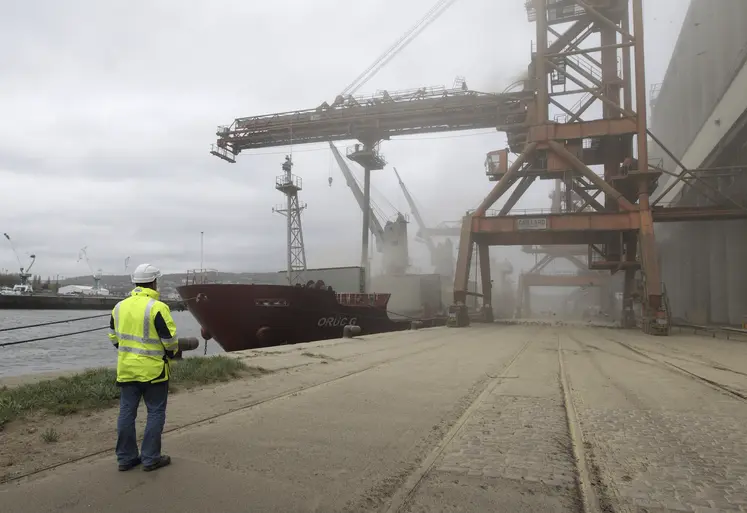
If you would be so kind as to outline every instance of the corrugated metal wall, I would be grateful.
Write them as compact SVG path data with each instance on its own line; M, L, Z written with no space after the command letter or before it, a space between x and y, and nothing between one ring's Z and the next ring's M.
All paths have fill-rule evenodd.
M652 109L651 120L651 130L678 158L682 157L741 67L747 55L747 0L692 0L658 96ZM655 148L651 151L659 157L660 151ZM671 162L666 162L667 169L673 167Z
M664 80L651 112L650 130L679 158L683 158L747 59L747 0L692 0ZM668 288L674 316L693 323L739 324L747 311L747 273L744 266L747 251L745 222L740 221L725 222L657 224L655 228L662 268L663 279ZM665 168L672 170L676 166L659 148L651 146L651 157L663 157ZM691 167L701 166L709 150L699 151L696 159L686 164ZM723 190L734 190L736 181L718 185ZM737 164L738 155L729 155L730 164ZM662 190L667 180L662 179L659 184ZM703 201L690 198L691 203Z

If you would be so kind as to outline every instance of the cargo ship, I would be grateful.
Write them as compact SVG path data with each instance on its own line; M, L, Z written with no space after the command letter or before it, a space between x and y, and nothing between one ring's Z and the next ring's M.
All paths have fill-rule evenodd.
M283 275L283 284L264 281L258 283L236 284L206 282L206 269L188 271L185 283L176 288L184 304L200 325L204 339L215 339L226 352L338 338L342 336L346 325L356 325L364 335L408 329L414 320L424 327L446 324L446 315L433 315L441 310L440 276L429 276L431 283L428 287L427 278L405 274L410 261L407 255L407 221L400 213L395 221L383 225L377 220L365 227L365 232L372 230L383 253L384 277L374 287L382 292L372 292L365 280L366 268L307 269L301 226L301 208L298 199L298 193L301 189L301 180L290 172L294 162L287 155L282 166L284 174L276 178L276 189L286 197L285 205L274 209L286 217L288 267ZM398 312L392 314L396 319L389 318L388 304L392 295L390 291L395 293ZM342 157L332 144L332 149L348 176ZM331 279L309 279L317 272ZM361 246L362 255L367 255L367 242ZM340 279L352 271L351 280ZM365 213L371 205L360 204ZM355 181L351 179L347 181L351 189ZM338 293L334 290L353 291L359 292Z
M329 339L340 338L346 325L358 325L362 335L403 330L410 328L411 319L389 319L387 308L391 293L338 293L320 281L304 285L227 284L213 283L187 284L176 288L190 312L201 325L203 338L213 339L227 352ZM437 317L421 320L423 326L443 325L445 321Z

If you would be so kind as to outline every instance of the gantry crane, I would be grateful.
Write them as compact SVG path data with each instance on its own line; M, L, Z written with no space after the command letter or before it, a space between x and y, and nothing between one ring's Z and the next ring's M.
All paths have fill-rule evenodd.
M406 218L398 212L395 221L387 221L383 226L372 209L370 200L366 201L363 193L345 159L335 145L330 142L330 148L337 163L362 212L368 211L370 221L369 226L370 231L374 238L377 251L382 254L384 274L391 275L401 275L405 274L409 265L409 256L407 222Z
M588 245L592 254L589 263L594 269L625 271L624 309L631 314L634 295L642 297L642 324L645 332L668 333L668 308L660 275L653 229L653 222L706 221L747 218L747 209L739 205L717 203L707 207L656 207L649 199L663 169L649 163L647 139L655 136L647 130L642 0L528 0L526 5L529 22L537 22L536 50L532 52L527 80L522 81L520 89L497 94L483 93L466 89L422 88L398 92L382 91L372 96L339 95L331 105L325 102L315 108L235 119L231 125L218 128L212 153L232 163L240 152L257 148L356 139L362 145L348 156L364 165L364 204L370 199L370 171L385 166L379 151L380 142L396 136L486 128L507 132L509 150L520 155L513 164L497 170L495 186L478 208L463 219L454 286L454 317L461 326L469 323L465 305L474 245L479 249L483 300L491 297L489 245ZM590 202L594 211L552 213L548 215L509 215L511 206L493 214L490 207L516 184L520 184L506 202L513 205L537 178L559 180L588 195L604 195L603 201ZM364 209L362 268L367 265L369 208ZM602 107L602 119L587 119L590 105L597 103ZM674 183L687 177L701 183L695 171L683 168ZM566 118L550 119L550 105L562 111ZM587 98L568 107L563 98ZM605 168L601 176L588 167L596 165ZM641 288L637 291L636 271L641 273ZM598 45L586 41L599 34Z
M588 264L576 255L561 251L554 252L549 248L544 255L529 271L522 273L519 277L517 292L516 310L515 317L520 318L531 316L531 303L530 288L535 287L574 287L583 288L594 287L601 289L603 300L602 309L606 312L608 305L607 299L610 293L610 276L594 270L590 270ZM559 258L567 260L576 268L576 272L542 273L552 262Z
M464 218L455 284L455 303L465 305L472 249L475 244L485 253L489 245L589 245L591 268L625 272L623 319L626 326L634 325L633 300L636 295L642 299L641 323L645 332L667 335L669 323L668 304L661 281L653 228L653 222L745 218L747 211L739 206L717 204L707 208L653 208L650 199L663 170L648 161L648 137L655 138L647 129L642 0L533 0L526 3L528 20L536 23L536 51L532 52L528 76L523 89L534 91L533 98L525 104L527 117L522 128L508 131L509 147L520 156L509 166L504 158L502 167L493 177L497 183L479 207ZM547 180L562 180L568 190L574 191L593 208L543 215L508 215L511 208L536 178ZM500 212L490 212L491 207L516 183L516 188ZM482 263L483 295L490 291L490 268ZM588 108L595 103L601 107L602 118L588 119ZM550 107L560 110L563 117L550 118ZM590 166L602 166L603 174L597 174ZM579 95L581 100L567 107ZM594 199L596 195L603 195L603 201Z
M19 266L19 278L22 286L29 286L28 281L32 276L29 272L35 262L36 257L35 254L30 254L29 256L31 260L28 266L24 268L20 258L13 244L11 237L6 233L3 234L6 239L7 239L16 258L18 262Z

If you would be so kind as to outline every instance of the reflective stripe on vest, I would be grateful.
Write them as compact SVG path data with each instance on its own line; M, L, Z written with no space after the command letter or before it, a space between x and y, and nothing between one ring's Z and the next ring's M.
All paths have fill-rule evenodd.
M119 345L119 351L122 352L137 354L149 356L154 356L158 357L164 355L164 350L149 350Z

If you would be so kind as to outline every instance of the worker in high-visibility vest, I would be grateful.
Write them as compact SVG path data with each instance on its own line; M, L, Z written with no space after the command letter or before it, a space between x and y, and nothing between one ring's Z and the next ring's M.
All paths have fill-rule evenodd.
M161 438L165 422L168 391L169 370L169 360L177 356L179 346L176 334L176 328L168 306L159 300L157 281L162 275L161 270L150 264L142 264L136 268L130 278L136 286L128 297L116 304L111 315L109 337L114 347L118 349L117 376L117 385L120 389L120 408L117 426L118 435L116 449L119 471L127 471L142 463L144 471L151 471L169 465L171 461L169 456L161 454ZM147 420L140 455L138 451L135 424L139 402L143 398L147 408Z

